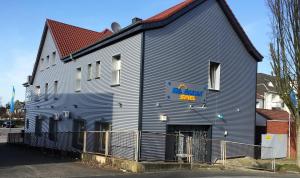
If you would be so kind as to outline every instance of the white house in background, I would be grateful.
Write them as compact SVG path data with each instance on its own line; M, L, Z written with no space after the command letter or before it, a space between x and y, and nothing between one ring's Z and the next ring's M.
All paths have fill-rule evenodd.
M256 108L263 109L270 109L268 110L276 109L288 111L288 109L286 105L285 105L283 101L280 97L274 85L274 77L270 75L262 73L258 73L257 76L257 85L256 104Z

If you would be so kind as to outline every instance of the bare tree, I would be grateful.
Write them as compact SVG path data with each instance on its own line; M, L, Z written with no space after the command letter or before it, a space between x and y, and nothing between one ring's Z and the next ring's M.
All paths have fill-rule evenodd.
M299 115L300 97L300 89L298 85L300 82L300 46L299 29L300 25L299 12L299 0L267 0L267 4L270 10L271 14L270 18L271 22L272 32L272 40L269 47L271 60L272 69L272 73L275 78L275 85L280 96L283 100L287 106L296 124L296 131L297 139L296 137L297 147L297 164L300 168L300 119ZM296 102L290 97L291 93L295 93Z

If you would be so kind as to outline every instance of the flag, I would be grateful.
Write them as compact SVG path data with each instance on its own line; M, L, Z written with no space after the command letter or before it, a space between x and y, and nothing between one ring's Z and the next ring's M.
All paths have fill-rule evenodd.
M15 92L15 88L13 87L12 97L11 100L10 109L10 113L13 113L14 111L14 102Z

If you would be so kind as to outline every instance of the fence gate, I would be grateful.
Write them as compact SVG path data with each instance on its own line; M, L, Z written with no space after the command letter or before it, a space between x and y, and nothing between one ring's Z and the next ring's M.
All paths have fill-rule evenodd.
M202 163L211 163L211 141L209 131L209 127L203 126L172 126L168 128L169 131L167 136L166 145L167 143L166 150L166 160L181 161L190 162L192 161Z
M194 131L192 137L192 149L193 161L202 163L206 163L210 162L210 152L211 146L208 135L208 131Z

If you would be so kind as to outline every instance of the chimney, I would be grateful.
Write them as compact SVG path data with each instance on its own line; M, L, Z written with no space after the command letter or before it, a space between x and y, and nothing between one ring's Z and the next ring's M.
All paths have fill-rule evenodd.
M134 17L132 20L132 24L138 23L138 22L142 21L142 19L137 17Z

